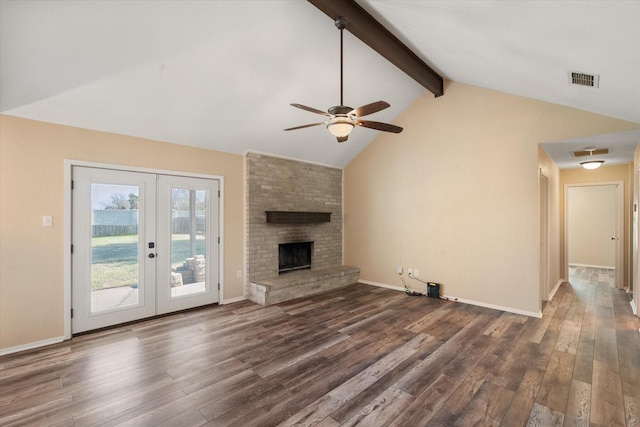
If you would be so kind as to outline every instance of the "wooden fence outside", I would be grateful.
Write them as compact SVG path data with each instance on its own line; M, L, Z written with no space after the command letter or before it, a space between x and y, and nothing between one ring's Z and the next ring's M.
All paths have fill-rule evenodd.
M133 235L138 233L138 225L93 225L92 237L116 236L127 235Z

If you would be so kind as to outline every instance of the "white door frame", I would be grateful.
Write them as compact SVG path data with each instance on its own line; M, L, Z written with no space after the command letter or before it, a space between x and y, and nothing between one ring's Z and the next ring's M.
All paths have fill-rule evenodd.
M549 234L550 212L550 177L541 167L539 170L539 211L540 237L540 275L539 279L540 283L540 301L548 301L550 298L550 263L549 258L550 254L549 245L550 238Z
M632 213L633 217L632 222L633 226L632 247L632 257L631 282L633 295L633 299L631 303L634 314L640 317L640 300L638 286L640 284L638 267L639 269L640 263L638 258L640 255L639 250L640 234L640 230L638 206L640 199L640 169L636 169L634 176L634 186L633 209Z
M607 181L603 182L564 184L564 211L563 215L564 229L564 267L564 274L568 281L569 276L568 241L568 202L569 188L574 187L605 186L616 186L617 190L616 235L617 234L615 262L616 272L616 287L621 288L626 286L623 282L624 248L624 243L625 239L624 232L624 181Z
M224 304L224 177L222 176L139 167L65 159L64 164L64 248L63 297L64 339L70 339L72 335L71 330L71 310L72 304L71 300L72 262L71 252L72 236L72 167L79 166L101 168L131 172L137 172L219 180L219 188L220 192L219 205L220 243L218 257L220 282L219 305Z

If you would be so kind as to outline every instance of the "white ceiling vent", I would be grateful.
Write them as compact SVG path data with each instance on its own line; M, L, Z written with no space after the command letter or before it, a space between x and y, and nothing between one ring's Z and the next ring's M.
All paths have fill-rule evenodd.
M584 73L576 72L569 72L568 75L569 79L569 83L576 85L591 87L598 88L599 86L599 75L593 74Z
M578 151L574 151L572 152L575 157L591 156L596 155L602 155L610 153L608 148L594 148L588 147L583 150Z

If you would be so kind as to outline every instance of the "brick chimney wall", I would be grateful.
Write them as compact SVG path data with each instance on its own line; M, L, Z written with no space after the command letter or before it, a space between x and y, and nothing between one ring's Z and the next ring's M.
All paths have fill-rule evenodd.
M246 153L246 202L247 258L247 278L250 283L278 276L278 244L294 242L313 241L312 270L342 266L342 170L334 168L254 153ZM327 223L297 224L267 224L265 211L285 211L332 212L331 221Z

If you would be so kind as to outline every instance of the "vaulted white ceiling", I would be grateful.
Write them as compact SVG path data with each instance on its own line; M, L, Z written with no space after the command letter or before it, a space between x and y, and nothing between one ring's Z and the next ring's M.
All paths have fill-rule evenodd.
M288 106L295 102L324 110L339 103L339 32L330 18L307 2L283 0L185 1L34 1L0 0L0 111L4 114L236 153L250 150L343 167L379 134L374 130L356 128L347 143L339 144L320 126L285 133L283 128L321 121L323 117ZM461 1L361 0L357 1L446 79L559 104L640 123L640 1ZM426 90L349 33L345 32L345 103L353 107L384 99L392 107L366 118L390 123ZM569 85L569 71L599 74L599 89ZM628 144L638 141L639 133L619 136ZM596 135L590 145L600 143Z

